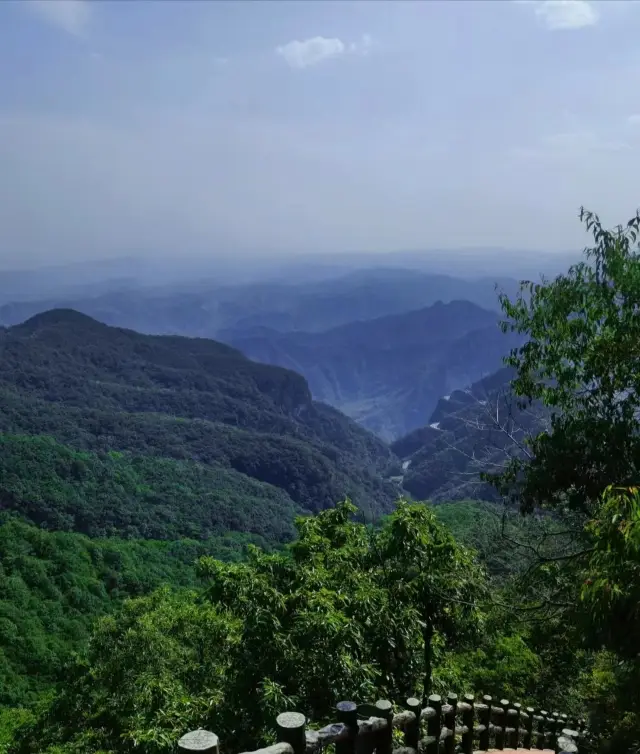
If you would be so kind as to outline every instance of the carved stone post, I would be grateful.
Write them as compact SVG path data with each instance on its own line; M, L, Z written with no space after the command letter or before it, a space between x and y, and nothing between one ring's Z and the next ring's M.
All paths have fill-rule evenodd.
M500 702L500 707L496 708L495 715L496 728L495 735L495 748L498 750L503 750L505 742L506 724L507 717L506 713L509 706L509 701L503 698Z
M483 695L483 704L486 705L486 709L483 709L479 715L480 723L483 728L480 732L479 737L479 745L480 751L488 751L490 746L490 740L492 716L492 697L489 695Z
M474 728L474 706L475 700L473 694L464 694L464 703L468 706L463 709L462 716L462 723L467 732L463 733L461 742L462 754L473 754Z
M440 695L434 694L428 697L428 705L435 710L435 715L428 719L427 731L428 735L431 740L426 749L427 754L438 754L439 750L439 745L441 725L442 701Z
M380 731L375 736L375 749L378 754L391 754L393 746L393 729L392 725L393 719L393 711L391 702L387 700L378 700L375 705L377 712L377 716L387 721L387 726Z
M506 741L509 747L513 749L518 749L518 739L519 713L514 704L506 709L506 726L508 730L508 733L506 737Z
M532 746L533 732L534 717L535 711L533 707L527 707L526 712L528 716L525 727L526 727L526 732L524 738L523 744L523 748L531 750Z
M337 711L338 721L342 723L347 727L348 733L348 738L335 742L335 748L336 754L355 754L355 747L358 730L358 720L357 705L353 702L347 701L343 701L338 703L336 707Z
M409 711L413 712L415 716L415 720L410 722L406 727L404 736L405 746L415 749L417 752L420 738L420 722L422 707L422 705L419 699L412 697L406 700L406 706Z
M444 742L444 748L445 754L453 754L455 750L456 727L457 707L457 695L450 693L447 697L447 704L449 709L446 715L445 724L449 732Z
M541 749L545 749L545 741L546 719L548 713L544 710L540 710L539 714L537 718L538 725L536 739L536 748Z
M294 754L305 754L306 744L305 730L306 720L304 714L293 712L287 712L279 714L276 720L276 725L278 742L282 742L290 744L294 750Z
M186 754L196 752L199 754L219 754L219 741L217 735L203 729L199 729L185 734L178 742L178 752Z

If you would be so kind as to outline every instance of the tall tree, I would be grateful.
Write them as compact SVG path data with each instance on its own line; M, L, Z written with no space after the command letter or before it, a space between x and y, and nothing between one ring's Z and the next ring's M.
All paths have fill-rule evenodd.
M600 734L602 751L629 751L640 739L640 718L632 689L640 688L640 665L637 652L637 638L640 627L637 587L640 564L640 518L637 488L640 469L640 253L636 244L640 227L640 214L612 230L604 229L597 215L581 209L580 216L595 243L585 250L585 259L552 281L524 282L515 301L501 296L505 330L514 330L528 337L525 344L511 352L507 363L517 371L511 387L524 407L538 401L550 410L550 428L537 434L529 443L528 452L511 459L505 471L488 477L502 493L518 501L524 514L545 509L561 524L558 537L569 535L570 546L554 552L535 550L535 567L527 572L524 587L546 598L539 605L552 605L563 618L559 625L570 626L571 641L600 653L591 679L602 678L602 658L609 658L608 684L592 682L594 713L592 721ZM602 699L608 694L616 702L603 706ZM624 735L613 734L622 719Z
M525 405L539 400L551 410L551 428L532 439L530 456L513 458L507 471L493 478L501 491L516 496L525 511L544 506L562 514L576 513L583 521L591 516L605 488L612 484L632 485L640 468L640 438L638 417L640 410L640 256L636 243L640 225L638 212L625 226L604 230L597 215L582 209L579 217L593 236L594 245L584 250L585 259L551 281L523 282L517 299L499 296L505 317L502 329L515 331L528 337L524 345L512 351L507 363L517 371L511 388Z

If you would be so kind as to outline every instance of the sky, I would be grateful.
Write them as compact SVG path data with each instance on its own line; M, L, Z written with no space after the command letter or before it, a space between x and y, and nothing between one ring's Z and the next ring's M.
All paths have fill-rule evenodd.
M584 246L588 239L577 217L581 204L599 213L606 225L627 221L640 203L640 3L627 0L366 1L304 0L266 1L5 0L0 3L0 267L130 255L254 254L377 251L485 246L563 251Z

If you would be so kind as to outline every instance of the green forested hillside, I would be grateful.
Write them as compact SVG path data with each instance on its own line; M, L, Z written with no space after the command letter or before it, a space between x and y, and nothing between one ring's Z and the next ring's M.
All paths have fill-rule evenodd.
M312 402L305 380L290 371L253 363L231 348L213 341L172 337L154 337L104 326L74 311L54 311L39 315L24 324L0 332L0 432L51 436L61 443L79 450L104 451L114 450L218 465L280 488L299 506L317 511L348 495L374 512L388 509L395 495L393 487L380 478L393 456L384 444L333 408Z
M114 536L150 539L206 538L232 531L258 535L272 541L284 541L293 535L293 518L300 510L281 489L252 479L240 473L219 466L111 451L97 453L77 451L48 438L6 435L0 435L0 505L5 509L14 511L35 524L51 530L79 532L94 537Z
M124 597L144 594L164 583L176 587L195 584L195 558L207 553L226 559L244 556L245 544L253 542L267 548L292 539L295 515L331 507L347 495L359 500L369 515L389 510L396 493L392 485L383 481L382 473L394 456L380 441L332 408L312 402L305 381L292 372L253 363L231 348L213 341L155 337L109 328L71 310L44 313L20 326L0 331L0 510L11 517L1 527L0 644L3 671L0 704L24 703L52 685L75 651L83 649L95 618L114 609Z
M59 680L74 652L83 650L95 619L113 610L124 598L143 595L162 584L170 583L176 587L198 584L194 563L197 557L208 554L228 560L241 557L245 543L252 542L266 544L260 538L239 534L220 536L201 543L185 539L177 542L127 541L119 539L93 539L67 532L48 532L4 514L0 519L0 705L25 704Z

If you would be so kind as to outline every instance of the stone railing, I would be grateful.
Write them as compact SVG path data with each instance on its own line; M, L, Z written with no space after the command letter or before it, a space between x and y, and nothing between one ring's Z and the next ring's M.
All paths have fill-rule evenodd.
M481 702L476 702L473 695L464 695L462 702L452 693L444 702L439 695L431 695L425 708L416 698L407 699L404 710L394 713L392 703L382 699L374 705L343 701L336 706L337 722L317 730L307 729L305 716L296 712L285 712L276 717L277 743L251 754L320 754L325 747L334 743L336 754L445 754L499 751L507 749L542 750L565 754L578 754L580 740L585 736L584 721L577 721L557 712L551 713L503 700L496 704L490 696L484 696ZM209 731L198 730L185 734L178 743L178 751L184 753L219 754L219 738ZM394 730L402 734L402 746L394 742Z

